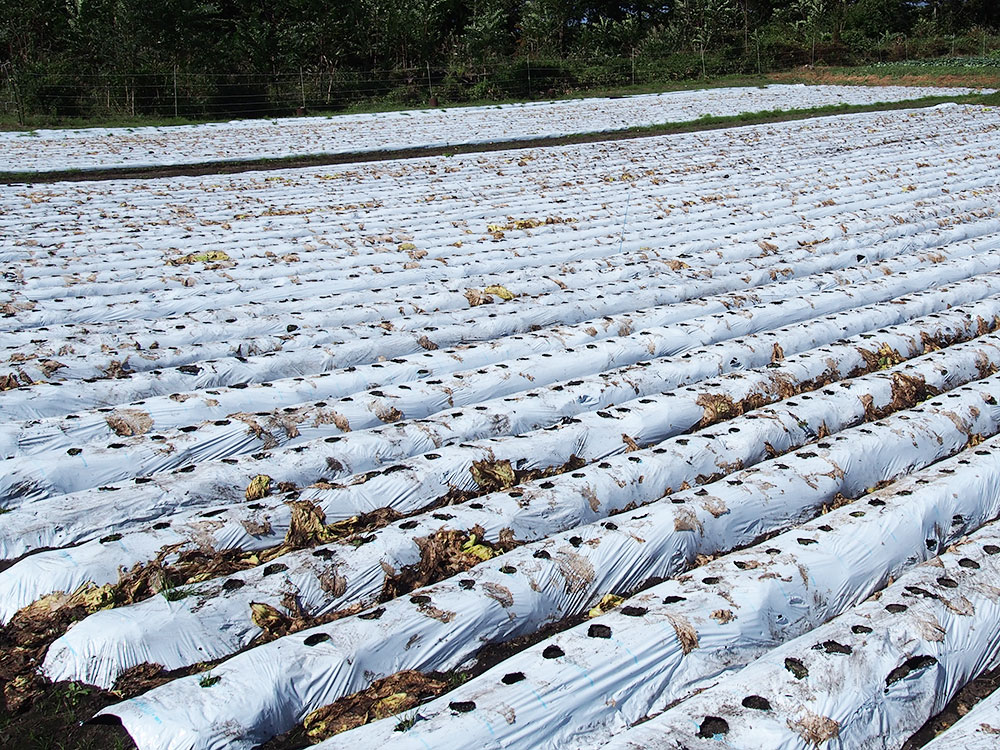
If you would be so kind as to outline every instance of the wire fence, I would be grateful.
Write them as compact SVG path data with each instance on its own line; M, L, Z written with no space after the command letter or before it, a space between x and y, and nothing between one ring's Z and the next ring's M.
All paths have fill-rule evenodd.
M571 65L523 59L498 67L434 68L430 67L372 71L306 70L266 74L186 71L181 69L103 74L18 70L9 65L0 72L0 116L21 121L34 117L63 119L76 118L180 118L275 117L307 112L341 111L370 106L413 106L441 102L456 103L548 98L604 88L609 89L699 77L703 72L701 57L687 55L654 64L631 56L591 63L581 62ZM709 73L742 72L710 61Z
M377 70L307 69L266 74L190 71L180 68L123 73L64 72L41 69L17 69L9 63L0 65L0 118L24 122L81 119L222 119L236 117L277 117L310 112L333 112L364 108L548 98L632 86L654 86L676 81L738 73L763 73L802 64L802 51L791 48L785 52L771 48L763 58L759 49L739 58L717 55L677 54L655 59L635 54L597 60L566 60L550 61L522 58L494 66L434 67ZM966 58L978 65L1000 65L1000 57ZM896 59L905 59L905 45L894 43ZM836 48L822 51L829 60ZM880 51L877 59L886 59Z
M561 94L573 82L547 72L543 67L490 71L481 70L451 71L410 69L387 71L300 71L266 74L209 73L178 70L114 74L60 74L45 72L7 72L0 93L0 106L5 116L48 115L58 117L140 116L160 118L247 117L281 116L303 111L336 111L367 104L427 104L433 96L448 100L495 99L530 97L558 85Z

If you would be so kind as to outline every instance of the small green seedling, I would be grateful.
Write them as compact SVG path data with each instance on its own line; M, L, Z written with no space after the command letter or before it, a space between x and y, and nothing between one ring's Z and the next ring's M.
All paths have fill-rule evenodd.
M412 728L421 718L416 710L415 710L402 717L393 730L399 732L405 732Z
M216 684L221 680L221 676L213 676L209 671L199 678L199 686L202 688L209 688Z

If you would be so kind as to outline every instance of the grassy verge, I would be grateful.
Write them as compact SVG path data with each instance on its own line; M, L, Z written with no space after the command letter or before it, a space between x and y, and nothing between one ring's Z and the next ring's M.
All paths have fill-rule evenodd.
M28 711L14 714L0 707L0 747L22 750L130 750L136 746L123 729L114 727L81 725L81 721L89 719L96 711L120 699L98 689L78 683L60 683L55 685Z
M719 129L736 126L798 120L833 115L927 107L947 102L1000 106L1000 94L972 94L960 96L934 96L883 104L863 105L841 104L794 110L771 110L727 116L707 116L691 121L677 122L555 137L414 149L304 155L282 158L239 161L218 161L178 166L143 168L114 168L91 170L66 170L43 172L0 172L0 184L113 179L155 178L188 175L220 174L299 167L309 167L397 159L428 157L470 153L616 140Z
M976 64L967 64L950 60L908 61L910 62L882 63L851 67L807 67L768 75L771 81L789 83L875 85L946 86L960 86L994 88L1000 87L1000 65Z

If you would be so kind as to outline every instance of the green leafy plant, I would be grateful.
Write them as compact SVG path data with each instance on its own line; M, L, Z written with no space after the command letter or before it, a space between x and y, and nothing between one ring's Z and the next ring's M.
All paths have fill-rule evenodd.
M209 672L205 672L199 679L199 686L202 688L209 688L221 681L221 676L214 676Z

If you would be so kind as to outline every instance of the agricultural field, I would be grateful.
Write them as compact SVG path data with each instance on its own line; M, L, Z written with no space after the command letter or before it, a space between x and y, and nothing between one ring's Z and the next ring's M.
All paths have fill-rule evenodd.
M938 96L959 96L981 91L964 87L937 87L805 85L778 84L758 87L733 87L609 98L595 98L444 109L431 109L324 117L243 120L187 126L40 130L27 132L0 132L0 172L32 172L52 170L158 167L220 161L248 161L291 157L452 146L558 137L572 134L601 132L765 111L803 109L836 105L869 105Z
M967 685L1000 665L1000 126L992 107L951 104L619 141L234 174L0 186L0 676L6 708L0 739L18 747L17 722L54 691L90 696L73 717L141 750L340 748L736 748L989 747L1000 709L994 695L938 736L912 741ZM213 128L191 150L216 158ZM62 156L41 139L39 169ZM155 163L174 157L167 134Z

